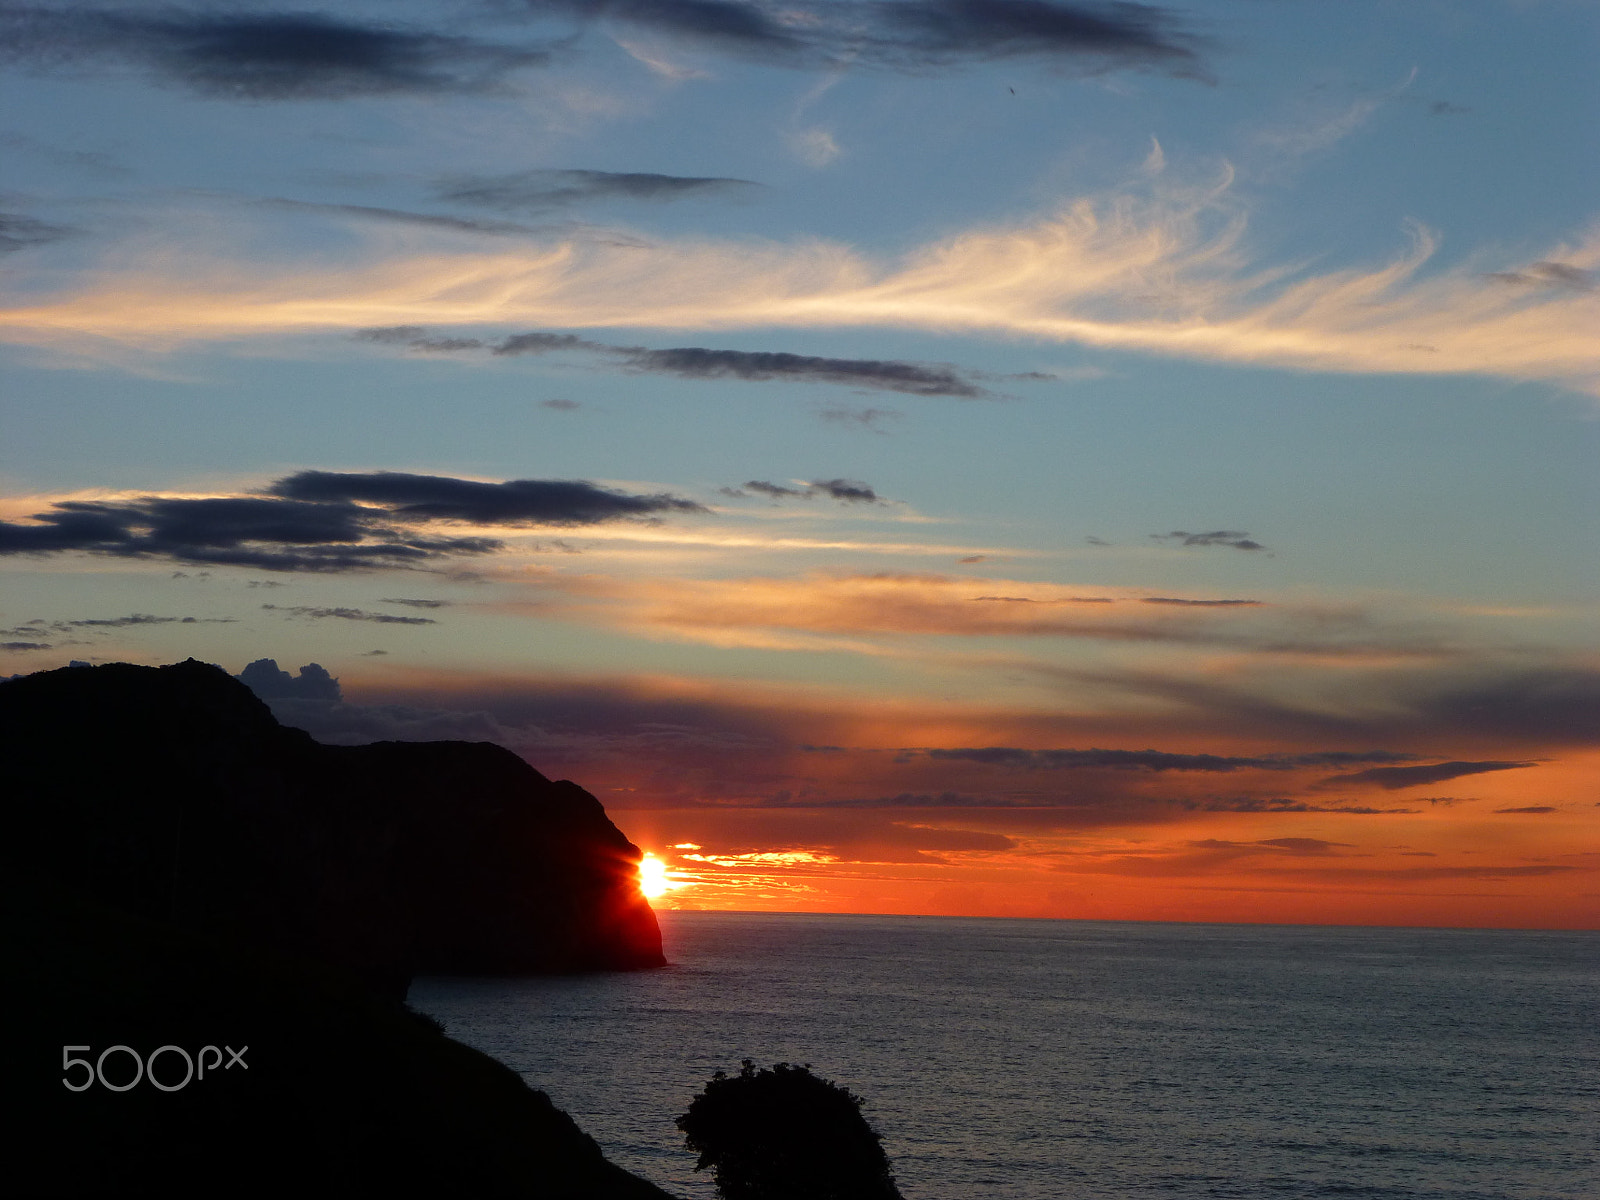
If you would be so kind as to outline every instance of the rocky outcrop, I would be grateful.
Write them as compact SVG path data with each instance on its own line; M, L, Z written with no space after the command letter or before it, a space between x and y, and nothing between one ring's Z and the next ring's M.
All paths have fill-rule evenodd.
M119 910L231 943L242 941L335 965L398 997L415 973L536 973L652 967L663 963L656 919L636 886L638 851L610 822L598 801L574 783L550 781L507 750L487 743L446 742L327 746L282 725L249 689L217 667L191 661L159 668L117 664L40 673L0 683L0 761L6 765L6 850L29 870Z

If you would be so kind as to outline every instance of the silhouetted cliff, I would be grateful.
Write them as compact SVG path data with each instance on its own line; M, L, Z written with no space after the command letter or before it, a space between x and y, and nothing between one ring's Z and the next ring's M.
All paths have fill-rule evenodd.
M660 931L635 882L639 851L611 824L598 801L573 783L549 781L509 751L484 742L384 743L355 747L326 746L278 724L265 704L221 669L192 660L158 669L122 664L41 673L0 683L0 758L6 773L6 851L29 868L122 911L233 942L241 939L345 967L395 997L415 973L534 973L661 966Z

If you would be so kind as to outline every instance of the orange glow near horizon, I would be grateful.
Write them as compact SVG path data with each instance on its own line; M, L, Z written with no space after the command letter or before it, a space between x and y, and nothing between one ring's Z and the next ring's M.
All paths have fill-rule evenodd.
M1600 928L1600 909L1591 878L1600 857L1592 816L1576 811L1540 813L1501 808L1465 818L1459 808L1377 818L1343 815L1210 814L1163 828L1036 830L1004 824L1004 814L907 813L897 830L1007 828L1006 847L916 851L883 842L855 847L784 845L777 830L770 849L749 847L754 828L743 824L719 832L721 814L687 810L651 813L650 822L692 835L696 850L665 849L662 853L679 886L657 906L672 910L775 911L1216 923L1555 929ZM1540 854L1552 839L1568 852Z

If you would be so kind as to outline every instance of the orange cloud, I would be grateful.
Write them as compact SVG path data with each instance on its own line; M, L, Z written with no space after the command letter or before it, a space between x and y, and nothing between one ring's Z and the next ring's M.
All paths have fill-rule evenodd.
M925 642L913 650L896 643L904 638L1067 639L1191 648L1277 659L1320 661L1352 667L1454 659L1467 649L1443 624L1388 623L1354 606L1269 601L1251 597L1151 595L1137 590L901 572L819 573L696 580L666 575L627 577L562 573L539 577L536 601L502 604L503 610L593 622L649 636L668 636L719 645L809 651L832 649L875 655L930 655Z

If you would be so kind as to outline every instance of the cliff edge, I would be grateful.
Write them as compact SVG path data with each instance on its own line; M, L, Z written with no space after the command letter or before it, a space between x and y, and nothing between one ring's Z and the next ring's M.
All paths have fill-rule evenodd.
M0 759L7 767L6 849L31 870L121 911L227 941L243 940L347 969L396 999L418 973L515 974L646 968L663 965L658 925L635 880L639 851L611 824L598 800L571 782L551 782L509 751L488 743L445 742L326 746L279 724L265 704L222 669L192 660L158 668L122 664L67 668L0 682Z

